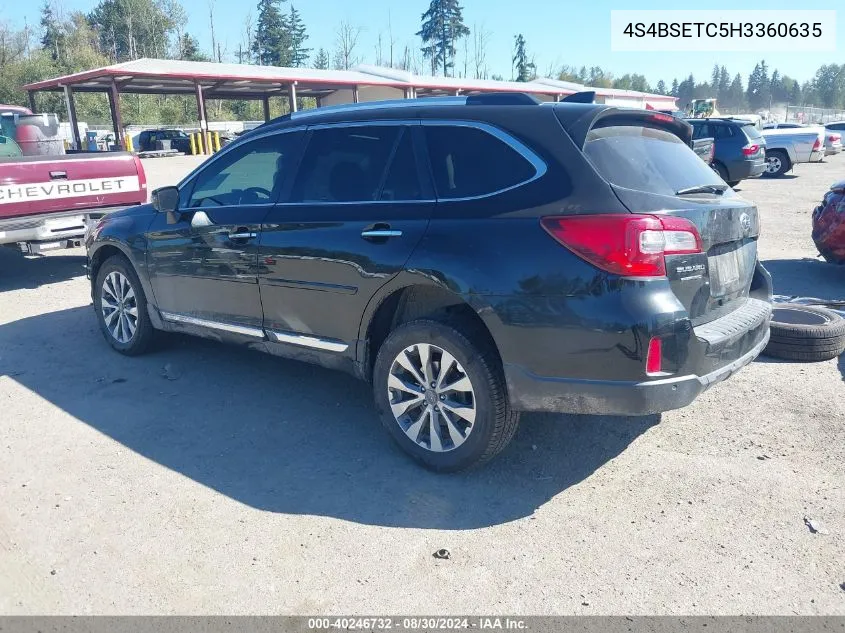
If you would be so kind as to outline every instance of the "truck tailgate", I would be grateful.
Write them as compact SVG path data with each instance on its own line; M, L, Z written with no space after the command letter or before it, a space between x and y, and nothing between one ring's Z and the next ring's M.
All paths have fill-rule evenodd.
M129 153L105 153L101 154L75 154L51 157L37 156L0 159L0 219L119 206L127 206L144 203L147 199L146 181L142 165L138 159Z

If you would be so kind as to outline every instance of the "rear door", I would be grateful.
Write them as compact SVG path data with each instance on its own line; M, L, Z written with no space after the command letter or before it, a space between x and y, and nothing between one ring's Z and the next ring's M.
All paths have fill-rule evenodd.
M275 206L265 220L260 250L261 268L259 280L264 311L264 324L271 341L326 351L353 353L364 308L379 288L400 272L427 228L434 203L419 162L414 136L420 126L413 122L379 122L375 123L323 125L310 128L307 145L288 200Z
M681 190L701 186L723 187L724 183L673 133L654 124L630 125L615 124L611 118L587 134L584 150L587 157L597 170L613 187L620 200L633 212L682 217L692 222L701 236L704 253L666 257L667 274L674 293L683 303L695 325L715 319L740 306L748 296L756 264L759 229L757 207L735 194L730 188L720 194L711 193L677 194Z

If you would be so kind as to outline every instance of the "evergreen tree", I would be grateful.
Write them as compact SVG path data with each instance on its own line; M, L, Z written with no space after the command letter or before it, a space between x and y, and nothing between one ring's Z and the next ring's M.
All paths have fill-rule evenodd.
M792 84L789 95L789 102L793 104L799 104L803 102L801 87L797 81L793 81Z
M677 97L678 97L679 85L679 84L676 78L674 78L672 84L671 90L670 92L670 96Z
M256 29L252 49L256 62L261 65L283 66L289 53L288 33L285 27L285 17L280 10L281 0L259 0L257 7L258 15Z
M313 67L319 69L328 70L330 62L328 53L324 48L320 48L316 54L313 61Z
M210 61L207 56L200 52L197 39L186 33L182 35L179 41L179 59L191 61Z
M721 102L728 97L731 81L730 75L724 65L720 68L718 88L715 95Z
M578 82L583 84L587 81L588 75L587 67L582 65L578 72L577 79Z
M721 70L718 64L715 64L712 70L711 74L711 78L710 85L712 93L712 97L715 98L717 97L719 83L721 75Z
M286 65L297 67L305 66L312 49L305 47L305 42L308 38L305 26L300 14L292 3L290 11L285 20L285 26L287 33L287 40L290 44L288 59L284 60Z
M662 95L666 95L667 94L666 90L666 86L665 82L661 78L657 83L656 89L658 94Z
M760 95L761 107L766 108L770 108L771 96L771 89L770 80L768 74L768 68L765 60L762 60L760 64Z
M53 60L58 60L62 57L65 35L62 26L56 17L49 0L45 0L42 10L42 14L40 23L43 30L41 42L43 49L49 52Z
M741 76L738 72L730 85L728 92L727 105L731 108L741 110L745 109L745 94Z
M518 34L515 38L514 53L512 60L512 67L516 70L515 81L524 82L530 81L534 76L535 72L535 65L529 60L526 48L526 43L522 34Z
M422 40L424 45L421 49L425 57L432 60L432 70L439 65L442 69L444 76L449 76L449 69L453 67L456 53L456 42L462 37L469 35L470 31L463 22L462 8L458 0L431 0L429 8L422 16L421 30L417 34Z
M756 110L762 107L762 96L761 92L762 84L762 71L759 63L755 65L755 66L752 72L749 76L746 93L747 101L752 110Z

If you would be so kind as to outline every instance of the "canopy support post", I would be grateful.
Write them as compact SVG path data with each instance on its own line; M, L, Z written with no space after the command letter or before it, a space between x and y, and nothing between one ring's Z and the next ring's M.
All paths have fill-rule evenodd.
M75 146L77 151L82 151L83 147L79 130L78 120L76 111L74 98L72 89L66 85L64 87L64 92L68 114Z
M112 81L108 92L109 104L115 136L115 143L120 150L125 149L125 140L121 117L118 86L116 82Z
M291 82L288 87L289 111L291 113L297 112L296 84L296 82Z
M266 122L270 121L270 101L268 96L264 96L262 99L264 121Z

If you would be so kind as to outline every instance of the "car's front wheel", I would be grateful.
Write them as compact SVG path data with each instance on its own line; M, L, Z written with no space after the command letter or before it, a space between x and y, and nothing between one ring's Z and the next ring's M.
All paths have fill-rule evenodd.
M147 306L143 288L137 275L130 263L122 256L116 255L111 257L102 264L94 282L94 305L100 329L109 344L117 351L126 355L137 355L146 351L153 339L154 331L147 310Z
M489 345L471 339L460 330L450 325L432 320L418 320L400 326L390 334L380 349L375 364L373 378L375 401L382 423L400 447L428 468L439 471L456 471L486 462L503 450L515 433L519 415L510 408L501 368L496 355Z

